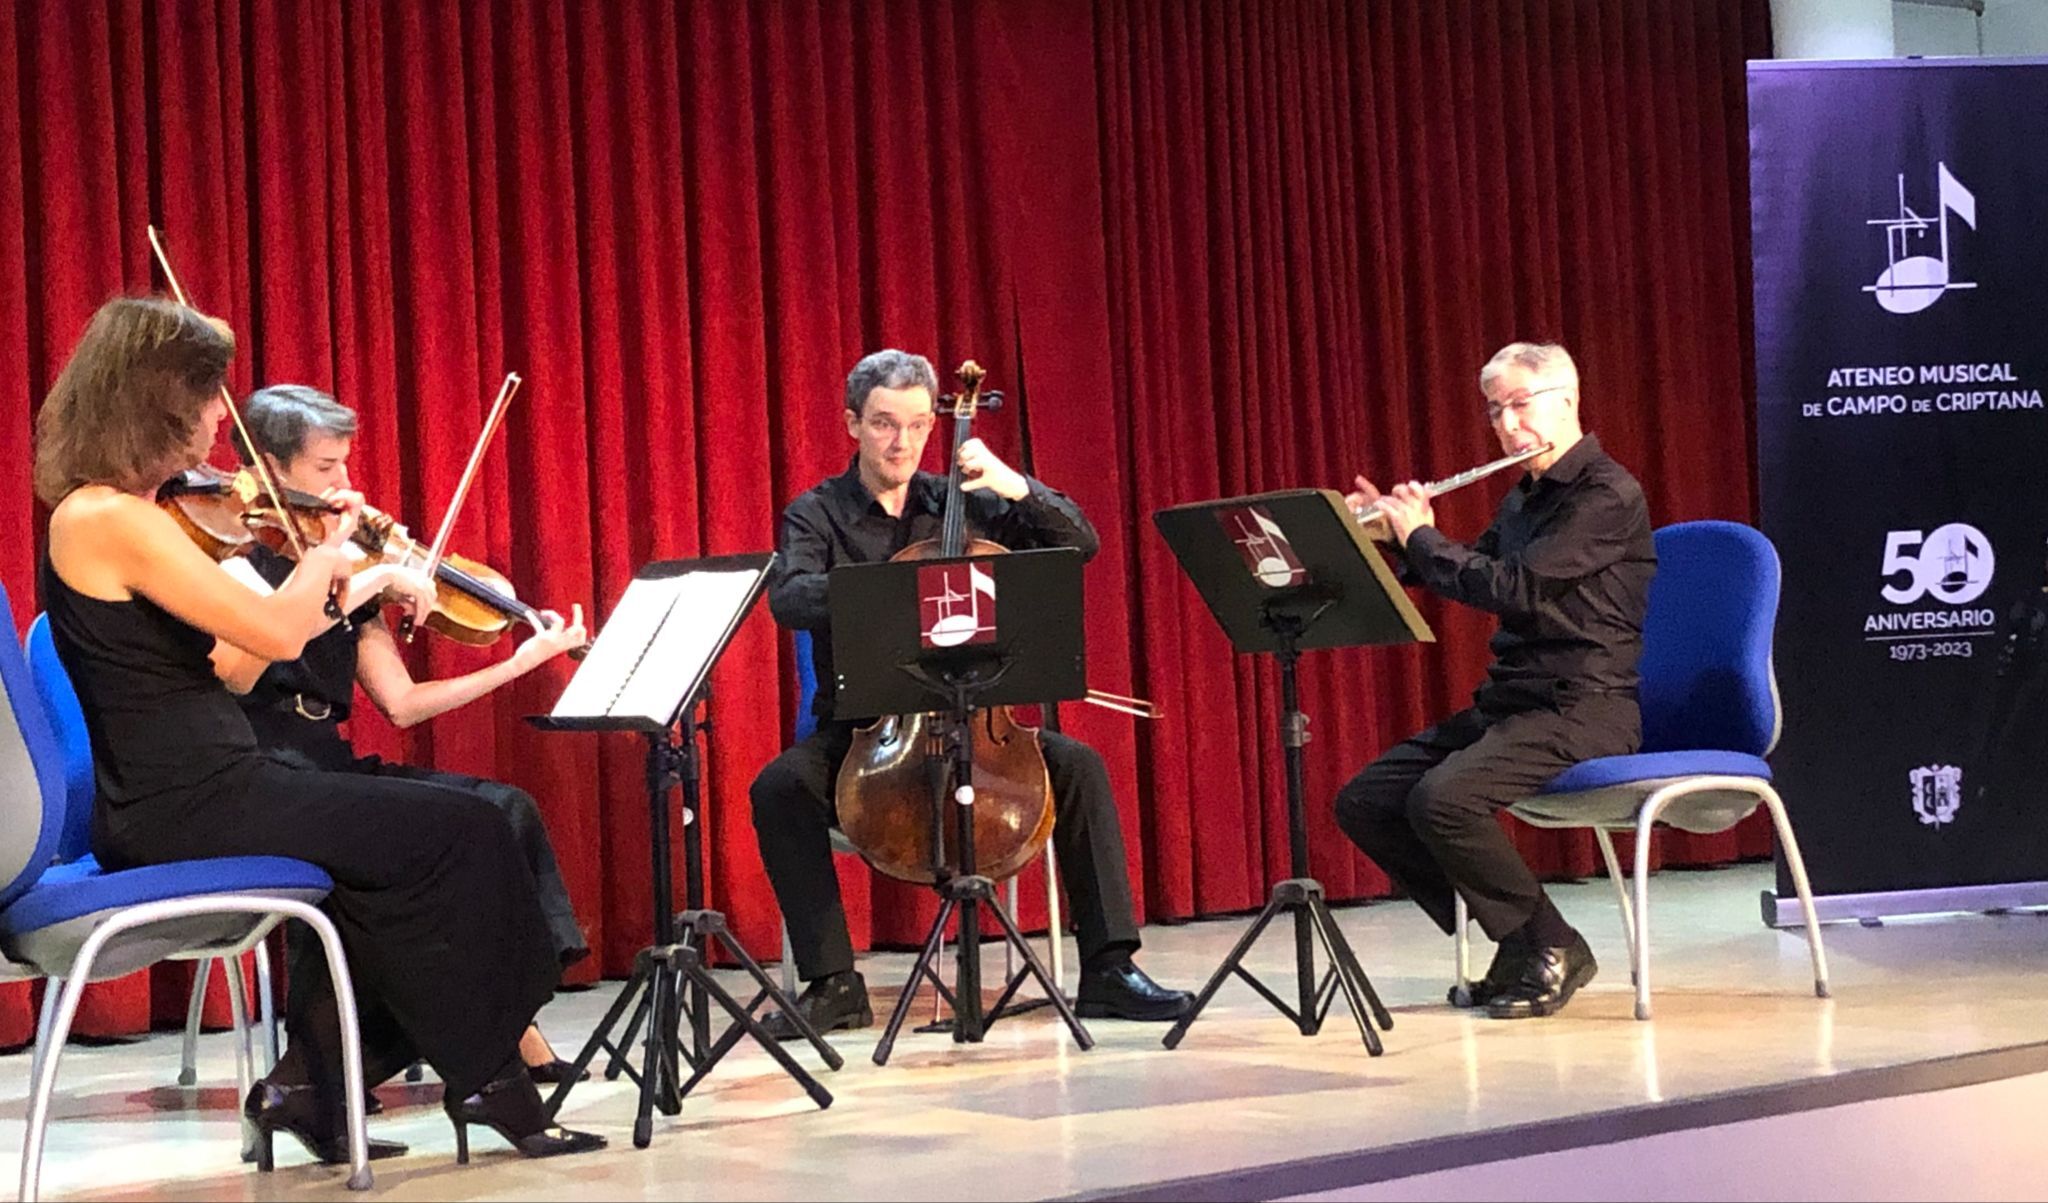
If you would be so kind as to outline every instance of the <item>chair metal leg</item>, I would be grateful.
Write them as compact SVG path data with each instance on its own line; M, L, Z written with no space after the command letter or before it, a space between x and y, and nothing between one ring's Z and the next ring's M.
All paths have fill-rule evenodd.
M196 961L192 990L184 1033L181 1066L177 1081L180 1086L194 1086L197 1081L196 1067L197 1041L201 1031L204 1005L213 958Z
M1616 895L1631 965L1631 979L1633 985L1639 977L1636 961L1636 951L1634 909L1631 902L1628 879L1623 875L1610 831L1595 827L1594 832L1605 862Z
M1472 1003L1471 978L1471 949L1469 937L1469 913L1467 904L1461 893L1454 896L1454 927L1455 967L1454 1004L1460 1007L1470 1007Z
M785 920L781 927L782 953L780 972L783 993L793 1000L796 996L798 991L797 971L794 962L792 940Z
M1640 1021L1651 1020L1650 987L1648 885L1650 870L1651 842L1656 818L1666 799L1665 791L1658 791L1645 801L1638 814L1634 858L1635 862L1634 895L1635 950L1632 958L1635 977L1635 1017Z
M33 1047L30 1078L31 1088L40 1074L42 1064L48 1052L47 1037L52 1030L59 999L62 993L64 982L62 978L46 978Z
M20 1172L19 1197L24 1203L35 1203L39 1196L40 1168L54 1085L64 1045L86 987L89 983L93 961L104 941L89 938L71 967L71 975L65 979L57 1007L50 1019L45 1047L32 1088L25 1130Z
M1063 950L1065 937L1056 852L1049 842L1044 851L1048 913L1048 938L1051 963L1049 967L1055 988L1064 995L1066 983Z
M244 1160L254 1160L259 1133L243 1113L238 1101L247 1099L254 1084L254 1034L251 1028L245 978L240 955L222 958L228 988L237 1079L237 1113L240 1119Z
M364 1108L365 1087L361 1051L359 1022L351 974L339 935L328 917L316 908L302 903L294 903L280 909L307 922L321 942L327 961L339 1011L342 1046L351 1172L346 1184L349 1190L367 1190L374 1184L367 1154L366 1116Z
M1005 903L1013 921L1017 919L1019 913L1020 887L1018 876L1012 875L1005 884L1006 893ZM1005 962L1004 966L1003 979L1006 983L1015 975L1014 948L1006 941L1004 947Z
M51 1101L63 1046L98 956L109 942L137 928L202 915L236 914L298 918L313 928L327 954L339 1012L352 1172L346 1184L353 1190L366 1190L373 1184L367 1158L359 1021L352 981L338 933L327 916L311 904L292 899L250 895L223 894L146 903L126 909L93 930L76 952L54 1013L48 1015L44 1056L40 1059L31 1091L20 1169L20 1198L30 1202L38 1197L40 1168ZM242 1060L251 1061L245 996L238 960L229 969Z
M277 1012L268 946L269 941L267 937L255 945L254 956L258 1008L260 1016L260 1034L265 1058L262 1067L262 1074L266 1075L277 1065L280 1055L279 1020Z
M1832 997L1819 923L1812 899L1809 880L1799 848L1781 799L1771 787L1765 785L1759 792L1772 817L1778 840L1802 907L1814 976L1816 997Z

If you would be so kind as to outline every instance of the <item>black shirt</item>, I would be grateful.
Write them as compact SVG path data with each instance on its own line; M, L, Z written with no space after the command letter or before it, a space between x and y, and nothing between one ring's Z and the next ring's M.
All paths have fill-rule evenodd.
M920 471L911 480L901 517L890 516L860 480L857 456L845 473L829 479L791 501L782 514L778 558L769 583L769 603L774 616L783 626L811 631L813 663L819 687L812 710L821 721L830 718L834 677L826 575L837 565L884 562L907 545L940 534L948 477ZM983 537L1016 551L1071 546L1092 559L1101 544L1096 532L1073 500L1030 477L1027 497L1012 503L985 489L965 493L968 537Z
M334 771L345 770L355 757L338 729L352 711L361 626L378 617L382 604L374 599L349 615L350 627L335 624L306 643L298 659L269 663L250 691L239 699L265 752L291 763ZM260 545L249 553L250 566L273 587L281 586L294 570L295 562Z
M1482 708L1505 711L1566 704L1577 692L1635 693L1649 587L1657 564L1647 506L1639 483L1588 433L1540 477L1525 475L1504 499L1491 524L1470 548L1429 526L1413 531L1405 547L1406 576L1441 596L1499 615L1500 627L1489 644L1495 659L1476 698Z

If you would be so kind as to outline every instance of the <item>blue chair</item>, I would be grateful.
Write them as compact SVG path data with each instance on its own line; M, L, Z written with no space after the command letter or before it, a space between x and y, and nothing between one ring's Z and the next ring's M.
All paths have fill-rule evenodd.
M813 706L818 686L812 650L813 635L809 630L797 630L794 634L795 659L799 689L798 711L793 730L795 742L805 739L815 732L816 722ZM1043 852L1047 874L1049 967L1056 988L1065 989L1062 914L1055 853L1049 842ZM798 991L792 944L785 924L782 931L783 951L781 974L783 990L793 998ZM833 852L858 856L858 851L836 826L830 830ZM1016 914L1019 898L1017 879L1013 875L1007 883L1007 904L1012 916ZM1005 977L1014 971L1007 958L1013 955L1006 945Z
M73 862L89 855L89 829L92 803L96 789L90 742L80 705L52 641L47 615L37 615L24 641L30 680L61 749L65 778L67 822L56 853L60 862ZM197 1084L197 1048L212 960L201 960L196 966L185 1027L178 1085L189 1087ZM256 987L260 1018L259 1030L265 1055L263 1073L276 1064L279 1050L271 968L266 941L255 946ZM237 1030L237 1041L245 1037Z
M1510 812L1541 829L1592 828L1616 889L1630 954L1637 1020L1650 1020L1648 885L1652 830L1659 823L1697 834L1724 832L1762 806L1768 809L1803 911L1817 997L1831 996L1822 938L1801 853L1765 758L1778 741L1782 719L1770 650L1782 583L1779 559L1769 540L1748 525L1699 520L1661 528L1654 535L1659 564L1650 592L1641 665L1642 747L1637 754L1593 759L1573 766ZM1457 986L1469 1002L1470 958L1465 902L1457 899ZM1613 831L1635 832L1633 903L1610 836Z
M238 1078L244 1095L255 1078L238 959L286 917L311 924L326 950L341 1010L353 1189L368 1189L372 1180L366 1157L361 1064L352 986L338 933L316 906L333 888L327 873L304 862L278 857L217 858L108 872L87 855L63 856L66 833L81 829L73 795L66 789L64 756L30 680L27 662L11 638L0 643L0 854L0 980L47 979L32 1064L32 1085L21 1160L20 1199L37 1199L43 1146L57 1070L84 989L91 982L123 976L165 959L230 958L231 1002L236 1010ZM4 587L0 586L0 625L14 621Z

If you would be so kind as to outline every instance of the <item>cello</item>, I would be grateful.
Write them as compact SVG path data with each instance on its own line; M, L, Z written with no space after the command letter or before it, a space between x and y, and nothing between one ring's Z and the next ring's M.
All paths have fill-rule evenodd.
M857 731L837 777L835 796L840 829L868 863L886 876L919 884L937 884L960 872L951 824L939 820L946 767L943 730L931 713L885 716ZM1049 778L1036 730L1017 721L1008 706L992 706L971 711L975 872L999 880L1014 873L1041 852L1050 835L1055 814ZM890 558L897 561L1008 554L1003 545L968 535L960 453L972 437L977 409L995 407L995 395L985 399L980 386L987 373L970 359L957 370L963 391L940 400L952 413L953 439L941 534L909 545Z

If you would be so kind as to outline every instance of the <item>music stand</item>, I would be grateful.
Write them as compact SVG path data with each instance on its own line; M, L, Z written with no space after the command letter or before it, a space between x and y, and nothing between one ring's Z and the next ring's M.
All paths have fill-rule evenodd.
M982 707L1072 699L1086 695L1080 552L1061 547L994 556L947 558L836 567L828 577L828 605L832 616L835 717L850 720L931 711L945 751L927 771L936 791L932 800L933 866L942 903L872 1059L885 1065L920 983L927 979L954 1010L953 1040L979 1043L1026 979L1036 980L1084 1051L1094 1040L1000 902L991 879L979 872L974 843L974 769L971 712ZM991 911L1025 967L1008 980L993 1009L983 1015L980 973L980 908ZM960 917L954 985L949 989L934 965L947 923L956 912ZM952 858L945 847L945 800L953 800Z
M745 1034L754 1038L822 1109L833 1097L763 1028L753 1012L766 1000L775 1000L835 1071L844 1061L795 1011L793 1005L727 929L722 912L702 908L700 775L696 711L711 669L762 592L773 553L649 563L638 572L551 713L527 719L546 731L635 731L644 735L652 852L655 943L637 953L631 977L546 1104L552 1120L599 1051L606 1051L641 1087L633 1143L643 1149L651 1142L653 1108L675 1116L683 1098ZM686 911L673 912L669 795L680 784L684 797ZM711 944L724 949L761 989L744 1007L711 977L704 963ZM625 1059L643 1020L648 1025L643 1068L636 1074ZM709 1040L709 1006L714 1000L733 1020L716 1043ZM623 1035L614 1042L612 1032L630 1005L636 1007ZM692 1044L683 1048L682 1026L688 1020ZM685 1062L693 1071L687 1082L679 1081Z
M1434 640L1384 560L1372 549L1342 497L1333 491L1300 489L1177 506L1154 513L1154 523L1238 652L1272 654L1280 667L1282 702L1279 729L1286 767L1292 877L1275 885L1261 914L1205 984L1189 1010L1164 1037L1165 1048L1175 1048L1225 979L1236 973L1308 1036L1318 1032L1338 989L1342 989L1369 1054L1384 1052L1373 1022L1390 1031L1393 1022L1329 911L1321 884L1310 875L1305 814L1304 748L1309 738L1307 717L1300 709L1295 665L1302 650ZM1275 917L1285 911L1294 917L1297 1002L1292 1006L1241 966L1242 958ZM1318 983L1313 944L1319 940L1331 965Z

